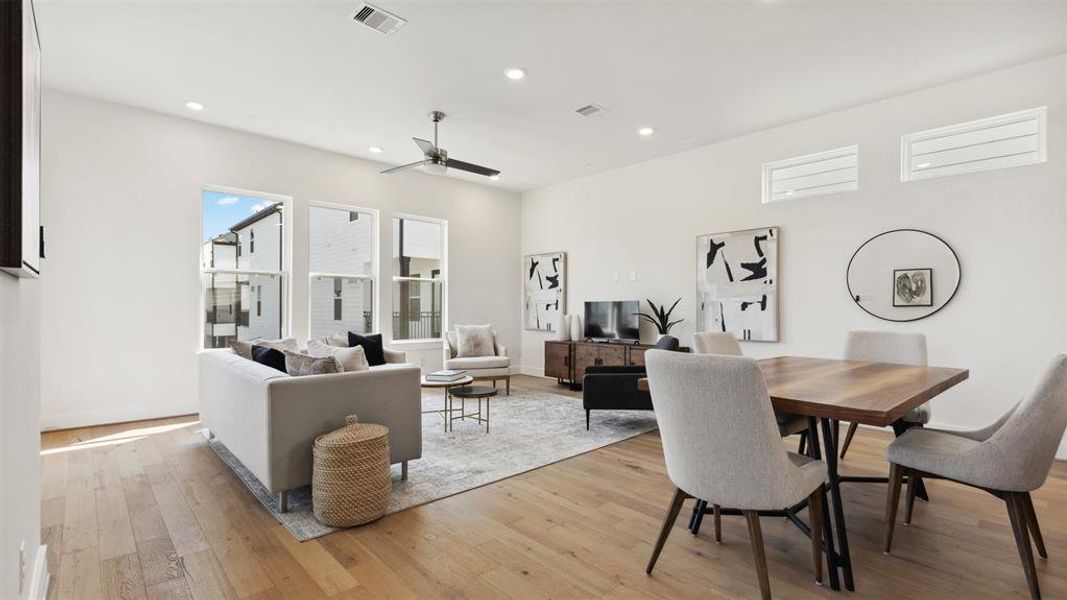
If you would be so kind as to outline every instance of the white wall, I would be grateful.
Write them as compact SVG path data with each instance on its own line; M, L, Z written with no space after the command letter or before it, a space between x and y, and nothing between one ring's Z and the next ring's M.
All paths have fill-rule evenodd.
M307 277L307 202L316 201L377 209L381 220L379 250L381 260L379 306L391 307L391 216L399 212L448 220L448 322L494 323L506 345L519 346L519 290L511 283L519 281L519 195L462 181L416 173L380 176L381 164L47 89L43 100L43 190L48 248L42 294L42 353L50 359L43 364L42 428L65 427L195 412L197 383L195 351L200 347L199 253L201 244L201 185L210 184L291 196L292 268L291 322L293 335L305 339L308 331ZM406 346L410 359L429 369L440 368L440 343ZM381 318L379 325L388 341L390 319Z
M20 280L6 274L0 274L0 517L0 598L27 598L40 538L40 468L38 427L40 410L40 341L39 282L35 280ZM21 543L25 544L26 575L21 595L19 593L18 551Z
M1060 56L909 94L524 194L522 202L522 252L568 251L568 312L580 312L586 299L651 299L666 304L682 296L680 338L689 341L695 317L695 237L701 234L776 225L780 227L781 343L744 343L744 352L756 356L792 354L839 357L847 330L866 329L924 332L928 337L932 364L970 368L970 380L934 401L934 422L954 426L980 425L995 419L1026 391L1052 356L1065 350L1067 249L1065 242L1065 58ZM845 270L852 252L870 236L899 226L926 229L946 239L960 256L963 272L959 293L947 308L926 320L895 325L869 316L852 303L845 289ZM1048 164L901 184L899 139L902 134L1043 105L1049 106L1049 159ZM761 163L849 145L860 145L860 191L764 206L760 204ZM541 374L543 367L543 343L551 334L523 331L523 372ZM656 135L680 135L685 132L657 131ZM622 272L618 283L610 279L614 271ZM629 271L636 271L637 281L629 281Z

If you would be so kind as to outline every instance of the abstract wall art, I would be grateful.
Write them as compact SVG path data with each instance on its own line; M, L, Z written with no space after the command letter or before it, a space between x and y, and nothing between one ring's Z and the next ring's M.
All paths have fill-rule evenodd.
M933 290L932 285L933 270L928 268L920 269L894 269L893 274L893 306L898 307L914 306L921 307L929 307L933 305Z
M524 256L524 328L528 330L559 331L565 309L566 289L566 256L564 252L544 253Z
M765 228L705 235L697 237L697 261L696 268L698 309L696 331L732 332L739 340L773 342L778 341L778 227Z

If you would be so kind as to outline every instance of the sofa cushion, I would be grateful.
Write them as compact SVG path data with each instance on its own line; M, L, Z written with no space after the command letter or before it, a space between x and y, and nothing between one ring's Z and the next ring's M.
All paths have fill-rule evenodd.
M363 347L369 366L377 366L385 364L382 337L381 333L365 336L348 331L349 347L361 346Z
M510 366L510 358L505 356L500 357L496 356L486 356L484 357L464 357L454 358L446 361L445 368L449 369L464 370L506 368Z
M340 347L345 348L349 347L349 343L347 334L343 334L339 335L335 334L322 336L317 341L329 346Z
M494 337L491 325L474 325L470 326L456 325L457 349L457 358L490 357L495 356Z
M273 368L287 374L285 354L280 350L266 346L258 345L252 345L252 359L257 362Z
M295 352L299 350L298 343L295 338L284 338L275 340L257 339L251 340L250 344L273 348L283 352L286 351L291 351Z
M333 357L336 361L341 372L347 372L360 371L369 369L369 364L366 358L365 351L362 346L348 347L338 347L313 340L308 342L308 355L316 358Z
M338 373L339 369L337 360L333 356L321 357L316 357L289 351L284 351L286 372L292 376L299 376Z
M230 346L237 355L249 360L253 360L252 351L252 345L250 342L240 341L234 341L229 344Z

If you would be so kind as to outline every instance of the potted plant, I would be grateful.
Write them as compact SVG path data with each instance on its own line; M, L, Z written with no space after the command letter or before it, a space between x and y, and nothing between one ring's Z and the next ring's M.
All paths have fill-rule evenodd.
M649 299L645 300L650 306L652 314L642 312L636 313L641 319L650 323L655 327L658 334L656 340L658 343L664 336L668 335L672 327L684 321L684 319L680 319L671 321L670 317L673 311L683 298L679 298L666 310L664 305L658 306Z

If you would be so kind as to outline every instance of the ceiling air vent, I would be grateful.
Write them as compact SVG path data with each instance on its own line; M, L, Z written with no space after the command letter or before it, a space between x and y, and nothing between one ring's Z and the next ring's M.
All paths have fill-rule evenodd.
M1046 140L1047 107L1032 109L902 136L901 143L902 160L901 169L901 180L906 182L945 176L1042 163L1047 161Z
M584 117L590 117L607 114L609 112L605 107L595 104L588 104L577 109L575 112Z
M352 14L351 19L356 22L361 23L383 34L387 35L396 31L406 24L406 20L400 17L368 3L364 3Z
M858 145L850 146L804 156L763 164L762 200L764 204L811 196L858 190Z

